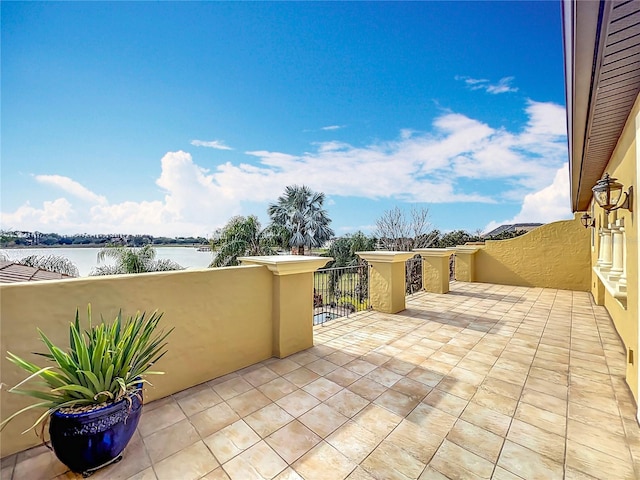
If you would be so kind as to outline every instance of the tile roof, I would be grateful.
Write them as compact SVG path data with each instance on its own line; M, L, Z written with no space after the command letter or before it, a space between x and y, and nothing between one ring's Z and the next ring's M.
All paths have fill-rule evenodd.
M32 281L50 280L68 278L73 278L68 275L19 264L9 261L0 261L0 283L10 283Z

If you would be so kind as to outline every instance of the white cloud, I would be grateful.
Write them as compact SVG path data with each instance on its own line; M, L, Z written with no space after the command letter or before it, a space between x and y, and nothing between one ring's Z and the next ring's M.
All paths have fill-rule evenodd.
M487 232L499 226L504 224L525 223L548 223L560 220L572 219L573 217L570 206L570 198L569 173L568 164L564 164L561 168L557 170L551 184L535 192L525 195L520 212L510 219L501 222L493 221L488 224L483 231Z
M107 202L107 198L96 194L77 182L68 177L57 175L36 175L35 179L40 183L53 186L59 188L80 199L91 203L104 204Z
M261 150L245 152L248 161L244 163L227 162L209 170L197 165L187 151L169 152L160 160L160 172L155 184L162 189L163 197L139 202L125 202L113 204L67 177L37 176L38 181L55 185L85 201L71 204L66 198L47 203L38 209L26 204L12 213L2 213L2 224L26 230L40 230L47 212L61 221L56 231L74 233L86 231L109 233L148 233L156 235L207 235L235 214L255 213L255 204L273 201L287 185L304 183L313 189L334 196L430 203L455 202L474 202L495 203L505 200L524 200L523 221L537 221L528 218L532 192L547 198L560 191L565 185L556 183L553 191L544 190L557 178L558 169L566 163L566 139L563 124L558 118L564 116L564 108L554 104L529 101L524 108L529 119L521 132L510 132L458 113L445 113L434 120L432 132L420 132L407 129L400 131L396 139L360 146L334 141L312 144L312 151L299 154ZM535 197L538 213L542 212L540 197ZM252 203L252 212L242 210L247 203Z
M46 227L64 225L68 224L74 211L70 202L64 198L60 198L53 201L44 201L42 208L34 208L28 201L14 212L10 213L3 213L1 221L2 229L12 230L13 229L33 231L43 230Z
M344 128L344 125L329 125L331 126L326 126L321 128L321 130L328 131L338 130L339 129Z
M212 148L222 150L232 150L232 148L224 144L224 142L219 140L207 141L193 140L189 143L194 146Z
M468 88L472 90L484 90L488 93L495 94L514 92L518 91L518 88L511 85L511 84L515 78L511 76L501 78L497 83L492 83L487 79L477 79L465 76L455 76L455 80L464 81Z

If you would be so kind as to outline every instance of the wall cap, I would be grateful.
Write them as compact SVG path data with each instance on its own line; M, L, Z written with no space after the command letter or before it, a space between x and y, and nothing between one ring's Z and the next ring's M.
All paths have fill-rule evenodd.
M354 252L359 256L368 262L379 263L398 263L405 262L416 254L413 252L387 251L365 251L363 252Z
M454 253L452 249L446 248L421 248L419 249L414 249L414 252L419 253L423 257L449 257Z
M320 257L296 255L274 255L272 256L263 256L239 257L238 260L244 265L261 265L265 266L276 275L287 275L314 272L334 259L331 257Z
M468 253L473 254L480 250L482 247L477 246L473 246L459 245L460 246L451 247L447 248L450 250L457 253Z

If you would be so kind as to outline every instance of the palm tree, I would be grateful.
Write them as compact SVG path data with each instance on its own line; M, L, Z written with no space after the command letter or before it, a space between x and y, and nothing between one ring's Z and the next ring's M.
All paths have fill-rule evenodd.
M224 227L216 232L212 241L212 250L216 251L216 255L209 267L221 267L238 265L238 257L242 256L273 255L272 241L275 232L270 229L262 230L260 223L255 215L251 215L247 217L241 216L236 216L230 219Z
M179 270L185 268L173 261L168 259L164 259L156 260L156 249L151 245L145 245L144 247L138 248L115 245L108 245L100 250L98 254L98 263L110 257L115 260L115 264L99 266L90 273L90 275L109 275L164 271Z
M77 266L71 262L68 258L56 255L30 255L19 260L15 260L15 263L40 269L59 273L73 277L79 277L79 272ZM0 254L0 260L8 260L8 258L4 255Z
M324 193L314 192L305 186L286 186L284 195L279 197L276 203L268 205L268 213L274 227L283 227L288 233L288 247L297 248L297 254L304 255L304 247L319 247L333 236L335 232L329 227L330 221L327 212L323 207L325 197Z

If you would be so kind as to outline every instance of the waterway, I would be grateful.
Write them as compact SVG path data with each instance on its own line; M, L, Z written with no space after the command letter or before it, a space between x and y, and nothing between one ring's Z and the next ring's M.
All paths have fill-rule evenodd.
M0 249L0 253L12 260L18 260L30 255L57 255L65 257L75 264L79 271L80 276L88 276L93 269L98 266L97 255L100 249L98 248L84 248L80 247L70 248L61 247L59 248L31 248L9 249ZM213 255L211 251L205 252L198 251L195 247L156 246L156 259L169 259L174 261L186 268L190 269L207 268L213 259ZM112 260L107 259L101 265L112 263Z

